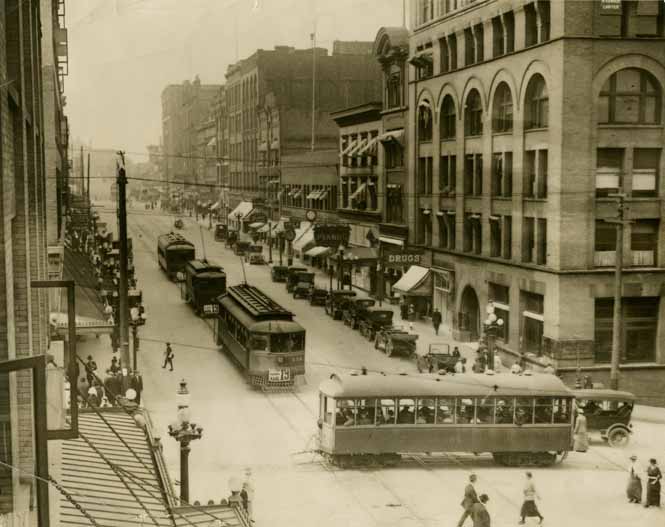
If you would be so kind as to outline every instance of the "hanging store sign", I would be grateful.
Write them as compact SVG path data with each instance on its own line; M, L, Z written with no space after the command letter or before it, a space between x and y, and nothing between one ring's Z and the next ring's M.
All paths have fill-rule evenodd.
M608 11L613 12L621 12L621 0L601 0L600 5L601 11L606 12Z
M400 268L412 265L421 265L423 260L423 255L420 251L404 250L397 252L386 251L384 248L383 259L382 259L384 268Z
M331 247L335 249L341 245L346 247L348 246L350 234L350 228L348 225L325 224L321 225L313 225L315 244L318 246Z

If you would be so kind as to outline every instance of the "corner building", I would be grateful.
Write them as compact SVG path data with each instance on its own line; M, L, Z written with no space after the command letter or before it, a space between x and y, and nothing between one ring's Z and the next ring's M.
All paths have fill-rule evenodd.
M665 310L663 306L665 275L665 236L661 219L663 212L663 88L665 84L664 6L662 2L609 0L579 1L447 1L417 0L411 9L409 116L409 242L432 252L433 306L442 310L458 339L477 340L482 333L488 302L493 301L497 315L505 321L497 342L508 363L521 351L535 367L553 362L570 382L582 372L608 386L614 286L615 225L604 220L618 217L617 200L609 196L619 191L626 194L626 218L632 221L624 229L624 265L621 387L637 394L643 402L665 405Z

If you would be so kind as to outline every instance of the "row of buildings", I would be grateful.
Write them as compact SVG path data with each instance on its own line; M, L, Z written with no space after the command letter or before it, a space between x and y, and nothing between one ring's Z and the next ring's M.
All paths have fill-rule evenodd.
M665 288L664 172L663 88L665 84L664 5L659 1L585 0L416 0L411 3L410 28L380 28L373 43L337 43L330 57L321 49L260 51L228 68L225 85L205 86L198 83L170 86L163 91L164 147L167 181L207 183L218 193L231 221L242 203L259 218L306 220L307 211L316 210L318 222L348 224L352 232L343 257L349 260L353 284L373 294L392 297L394 285L426 314L438 307L457 340L477 340L483 332L488 303L505 323L496 337L505 355L526 354L535 365L554 363L565 376L575 377L581 371L607 384L612 336L616 227L614 220L624 213L621 351L622 386L657 404L665 404L665 308L662 301ZM170 112L170 101L193 91L200 98L183 103L183 111ZM292 246L304 254L309 239L303 226ZM191 133L186 137L171 126L183 115ZM202 116L197 127L187 120L199 112ZM203 170L196 172L193 162L203 162ZM176 135L182 146L169 146ZM191 164L177 172L176 163Z

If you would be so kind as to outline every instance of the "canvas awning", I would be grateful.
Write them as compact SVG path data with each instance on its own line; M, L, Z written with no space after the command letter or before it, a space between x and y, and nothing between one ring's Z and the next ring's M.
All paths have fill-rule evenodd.
M298 238L293 241L292 246L293 250L301 252L305 251L315 243L314 236L314 232L311 226L306 228Z
M349 152L356 146L357 146L357 141L355 140L351 140L344 150L341 153L341 155L348 155Z
M221 201L216 201L210 208L210 210L213 211L217 209L221 206Z
M216 145L217 141L215 137L213 137L207 144L208 147L212 147Z
M376 249L368 247L349 247L344 250L344 261L360 262L375 261L378 256L378 252Z
M397 130L389 131L380 136L380 142L388 142L393 141L399 143L403 148L404 144L404 129Z
M351 194L350 199L351 200L357 199L360 194L365 190L367 184L363 183Z
M356 143L355 147L348 152L347 155L352 156L358 155L357 154L357 152L361 149L367 144L368 140L367 138L362 139Z
M377 137L374 137L370 140L354 154L357 156L362 156L367 154L371 149L375 148L375 146L379 141L380 136L375 136Z
M325 255L333 250L329 247L319 246L315 246L304 253L305 255L313 258Z
M249 225L250 228L254 229L258 229L264 226L264 222L254 222Z
M430 269L415 265L412 265L406 273L399 279L397 283L393 285L393 290L397 291L405 295L414 296L428 296L432 294L431 285L431 276Z
M228 216L228 220L234 220L238 219L242 220L251 214L253 207L253 203L251 202L244 201L240 203L236 207ZM237 217L240 215L240 218Z

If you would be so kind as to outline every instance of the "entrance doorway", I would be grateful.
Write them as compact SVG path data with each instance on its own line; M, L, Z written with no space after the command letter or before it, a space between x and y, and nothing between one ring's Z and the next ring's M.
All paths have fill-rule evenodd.
M480 334L480 330L479 326L480 318L480 313L478 297L472 286L466 286L462 293L460 309L458 316L458 322L459 330L468 332L470 341L478 341Z

